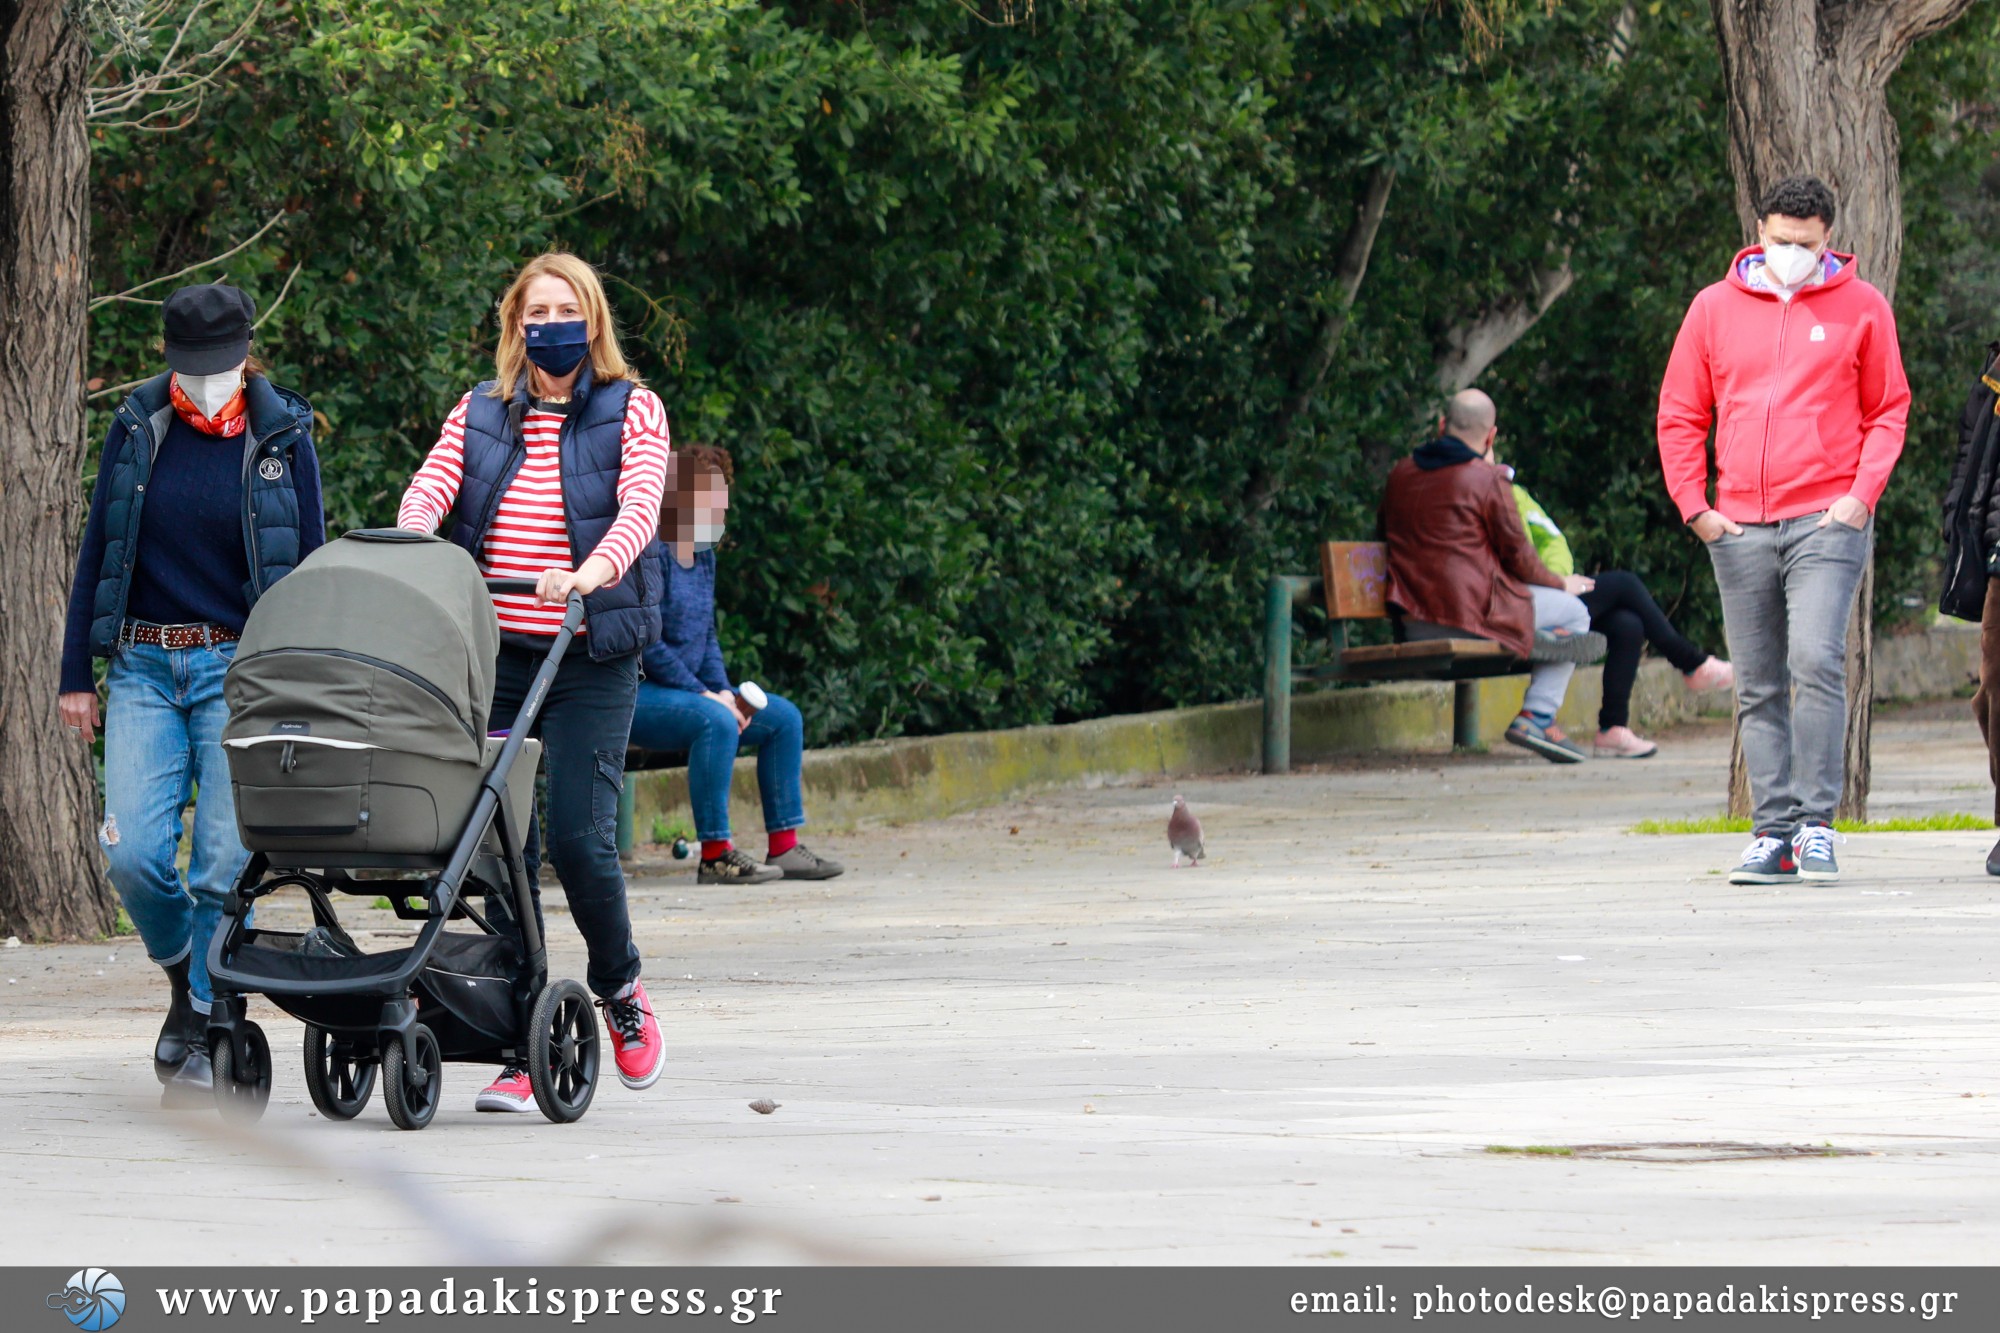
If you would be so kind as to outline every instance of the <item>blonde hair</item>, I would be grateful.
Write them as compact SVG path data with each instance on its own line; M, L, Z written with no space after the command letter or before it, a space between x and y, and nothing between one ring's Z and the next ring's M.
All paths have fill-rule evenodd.
M636 386L643 383L625 359L619 346L615 325L599 274L592 265L567 252L548 252L526 262L498 304L499 335L495 358L496 378L489 395L498 398L510 397L529 370L522 316L529 286L536 277L555 276L567 282L576 294L590 332L588 355L594 381L600 384L616 380L629 380Z

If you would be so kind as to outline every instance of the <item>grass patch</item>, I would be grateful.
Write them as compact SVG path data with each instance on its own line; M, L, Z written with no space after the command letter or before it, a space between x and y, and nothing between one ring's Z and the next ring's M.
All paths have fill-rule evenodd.
M1573 1148L1548 1145L1488 1145L1484 1150L1487 1154L1504 1155L1522 1155L1560 1157L1571 1157L1575 1155Z
M1841 833L1886 833L1990 830L1992 822L1980 816L1962 812L1866 821L1859 824L1837 820L1833 827ZM1640 821L1629 830L1632 834L1661 835L1751 833L1751 819L1717 815L1699 818L1667 820L1651 819Z

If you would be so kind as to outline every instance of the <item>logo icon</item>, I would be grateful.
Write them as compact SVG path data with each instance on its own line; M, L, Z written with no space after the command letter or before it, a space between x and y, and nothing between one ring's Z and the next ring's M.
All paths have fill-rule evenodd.
M1815 325L1812 329L1809 336L1809 340L1813 342L1822 342L1826 340L1826 334L1823 326L1819 325Z
M268 457L259 464L258 470L261 477L268 481L278 480L283 474L283 463L275 457Z
M72 1325L88 1333L101 1333L117 1324L126 1306L126 1295L121 1280L109 1271L94 1267L80 1270L70 1278L63 1291L48 1295L44 1301L48 1308L62 1310Z

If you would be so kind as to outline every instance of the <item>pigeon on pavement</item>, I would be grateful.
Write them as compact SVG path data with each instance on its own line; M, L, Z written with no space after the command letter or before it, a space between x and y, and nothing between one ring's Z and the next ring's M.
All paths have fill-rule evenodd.
M1167 837L1174 853L1173 868L1179 868L1183 854L1197 867L1205 855L1202 830L1199 820L1188 807L1183 797L1176 794L1167 827Z

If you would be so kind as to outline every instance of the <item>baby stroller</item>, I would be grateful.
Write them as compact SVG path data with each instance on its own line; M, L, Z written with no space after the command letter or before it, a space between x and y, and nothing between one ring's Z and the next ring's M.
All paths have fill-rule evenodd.
M532 580L483 580L468 553L448 541L398 530L353 531L315 552L257 602L224 685L230 715L224 734L241 840L251 855L226 901L208 960L215 993L208 1031L218 1107L233 1121L255 1121L268 1103L272 1074L269 1041L246 1015L246 994L260 994L305 1024L304 1069L313 1104L329 1119L349 1120L365 1108L379 1071L389 1118L401 1129L423 1129L439 1107L442 1062L513 1063L527 1069L540 1111L557 1123L580 1119L595 1094L601 1053L591 994L575 980L549 980L540 926L521 855L541 745L528 735L584 612L574 597L508 736L488 736L500 631L489 592L534 592ZM332 894L386 895L397 917L423 923L410 946L365 953L340 925ZM316 925L300 933L253 927L253 904L285 887L304 890ZM447 930L453 921L470 921L477 930Z

